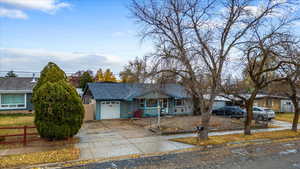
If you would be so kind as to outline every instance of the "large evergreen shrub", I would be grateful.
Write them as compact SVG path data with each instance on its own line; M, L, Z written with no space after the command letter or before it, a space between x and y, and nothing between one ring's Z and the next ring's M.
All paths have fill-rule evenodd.
M81 127L83 121L84 113L84 109L80 98L76 91L66 80L65 74L58 66L53 63L49 63L44 69L39 80L37 85L34 90L33 99L35 110L35 124L39 133L42 138L46 138L50 140L57 139L63 139L74 136L78 132Z
M33 93L42 85L47 82L57 82L61 80L63 80L67 81L67 77L64 71L59 68L55 63L51 62L49 62L43 69L42 71L39 79L33 90Z

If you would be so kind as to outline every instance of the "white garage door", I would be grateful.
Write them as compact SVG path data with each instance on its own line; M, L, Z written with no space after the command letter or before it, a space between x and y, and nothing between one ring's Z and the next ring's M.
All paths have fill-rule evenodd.
M120 118L120 102L118 101L102 101L101 104L101 119L116 119Z

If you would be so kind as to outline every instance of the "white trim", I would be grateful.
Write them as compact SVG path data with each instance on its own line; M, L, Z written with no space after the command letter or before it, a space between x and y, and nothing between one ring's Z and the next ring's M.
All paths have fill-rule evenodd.
M9 105L7 106L9 107L2 107L1 100L2 96L0 92L0 110L11 110L26 109L27 107L27 94L26 93L22 93L24 94L24 106L22 107L17 107L19 105L23 105L21 104L2 104L5 105ZM16 105L16 107L10 107L9 106L10 105ZM8 94L10 93L6 93L4 94ZM12 93L10 94L14 94L16 93Z
M32 90L0 90L0 93L8 94L11 93L11 94L18 93L32 93Z

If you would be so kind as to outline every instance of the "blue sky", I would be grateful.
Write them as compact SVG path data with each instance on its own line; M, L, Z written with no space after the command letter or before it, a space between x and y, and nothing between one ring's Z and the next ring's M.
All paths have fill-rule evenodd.
M127 8L131 0L0 0L0 71L6 70L25 71L39 71L50 61L57 63L66 72L73 72L90 69L94 71L100 68L104 69L109 68L117 74L129 60L146 55L153 50L150 42L141 42L138 35L139 27L130 16L130 12ZM300 21L292 28L299 33ZM255 5L250 8L256 10ZM278 0L282 2L287 0ZM294 2L300 0L291 0Z
M74 72L78 70L87 69L110 68L117 74L127 62L133 59L137 56L143 56L151 51L151 44L145 42L141 43L138 33L138 28L131 17L128 9L129 1L121 0L91 0L87 1L83 0L38 0L43 2L39 4L18 0L0 0L0 70L5 70L40 71L45 64L49 61L54 61L67 72Z

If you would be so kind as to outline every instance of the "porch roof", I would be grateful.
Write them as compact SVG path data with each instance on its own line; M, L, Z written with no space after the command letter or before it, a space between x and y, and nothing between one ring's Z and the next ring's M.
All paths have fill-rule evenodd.
M88 83L87 91L88 90L90 90L92 94L94 99L99 100L126 100L130 101L134 99L144 95L150 92L159 92L174 98L187 98L188 96L183 86L176 84L155 85L153 84L140 84L134 83L136 84L122 83L102 83L96 82L98 83Z

